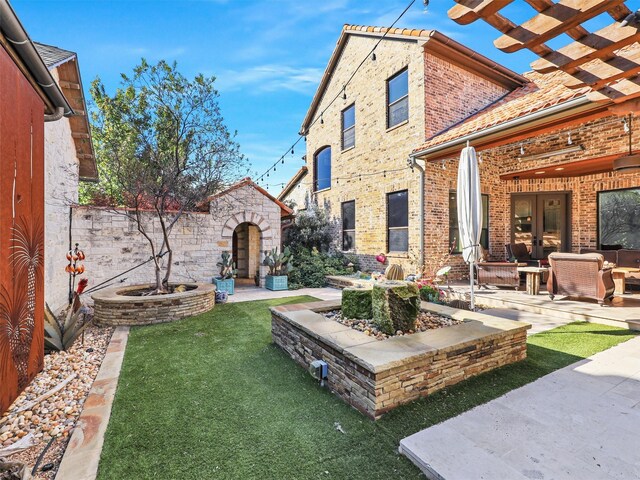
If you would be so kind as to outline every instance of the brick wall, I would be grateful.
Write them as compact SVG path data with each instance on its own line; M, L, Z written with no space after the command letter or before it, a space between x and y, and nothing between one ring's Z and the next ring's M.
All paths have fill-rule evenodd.
M425 112L425 137L429 138L459 122L494 102L509 92L506 88L470 72L439 57L432 54L427 51L424 56Z
M570 192L570 237L566 250L576 252L585 247L595 248L597 240L597 191L609 190L640 186L640 174L624 174L612 172L568 178L550 178L511 180L501 180L499 176L507 173L547 167L567 162L615 154L623 154L627 149L627 135L624 131L621 118L611 116L498 147L482 151L483 163L479 165L482 192L489 195L489 228L490 252L492 260L504 260L506 256L505 245L511 240L511 194L516 193ZM426 228L425 235L426 270L431 273L446 264L454 265L454 276L461 277L468 275L468 271L459 254L447 259L449 214L448 192L456 189L458 157L452 157L445 160L446 170L442 170L442 162L428 162L425 186L425 221L431 225L439 225L443 228ZM570 131L573 144L584 144L584 151L537 160L519 161L521 144L526 155L566 148ZM637 144L640 132L633 131L633 144Z

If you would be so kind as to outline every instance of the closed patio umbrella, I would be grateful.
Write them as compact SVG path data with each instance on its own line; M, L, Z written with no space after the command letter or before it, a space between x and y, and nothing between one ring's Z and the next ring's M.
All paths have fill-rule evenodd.
M458 223L463 258L469 264L471 296L471 309L475 309L474 290L474 265L480 257L480 240L482 229L482 202L478 166L475 149L469 146L468 141L466 146L461 153L458 171L457 188L457 201Z

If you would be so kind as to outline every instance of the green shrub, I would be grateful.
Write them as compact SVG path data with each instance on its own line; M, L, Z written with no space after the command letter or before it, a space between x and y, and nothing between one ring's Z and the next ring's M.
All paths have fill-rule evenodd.
M315 249L311 250L301 247L297 247L294 252L293 268L288 277L289 289L296 289L305 287L316 288L324 287L326 284L326 275L344 275L353 273L358 268L357 259L343 254L339 252L320 252ZM350 263L355 265L350 268L346 266Z

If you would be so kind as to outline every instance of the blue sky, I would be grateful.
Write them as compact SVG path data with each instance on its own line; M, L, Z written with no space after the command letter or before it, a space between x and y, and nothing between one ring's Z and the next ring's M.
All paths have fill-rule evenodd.
M32 39L77 52L85 89L96 76L100 77L111 92L117 87L121 72L129 73L140 59L177 61L180 70L189 77L199 72L216 76L223 114L230 129L237 130L242 151L250 160L254 174L260 174L282 155L296 139L299 128L344 23L389 26L408 4L409 0L69 0L12 0L13 6ZM492 42L498 33L480 21L463 28L447 18L446 11L454 4L453 0L432 0L426 13L421 0L417 0L397 26L436 29L520 73L528 70L532 57L528 53L503 54L494 48ZM300 148L270 178L269 190L275 194L302 164ZM508 7L511 18L517 19L532 12L525 3L518 1Z

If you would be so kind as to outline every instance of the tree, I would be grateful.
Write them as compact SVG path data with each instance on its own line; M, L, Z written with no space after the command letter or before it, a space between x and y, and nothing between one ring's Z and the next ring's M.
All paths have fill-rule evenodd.
M96 106L91 116L93 139L101 177L98 184L85 186L80 197L86 203L107 205L136 223L138 231L148 240L155 269L155 293L167 293L173 256L170 238L172 228L185 212L201 209L208 196L216 193L246 173L246 160L239 152L239 147L225 125L218 102L219 95L214 86L215 78L198 75L191 81L177 71L177 65L161 61L156 65L150 65L143 59L130 76L122 74L121 86L111 97L98 77L93 83L90 90ZM151 226L154 221L160 224L162 235L161 242L153 238ZM162 266L161 258L167 256L166 267Z

